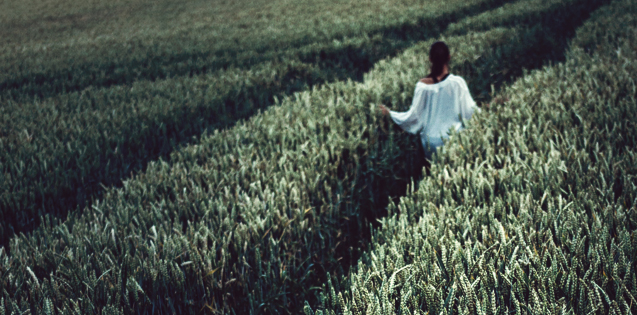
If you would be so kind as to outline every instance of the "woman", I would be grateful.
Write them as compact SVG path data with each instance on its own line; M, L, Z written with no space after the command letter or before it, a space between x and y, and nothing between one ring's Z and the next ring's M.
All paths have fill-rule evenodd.
M450 59L450 52L445 42L435 42L430 49L429 59L432 64L431 72L428 76L417 83L411 107L408 112L393 112L383 105L379 105L383 115L390 115L394 122L407 132L420 135L426 158L430 160L437 147L443 146L443 139L448 138L450 128L457 130L462 130L462 121L470 119L474 111L480 111L471 96L465 81L460 77L449 73L448 66Z

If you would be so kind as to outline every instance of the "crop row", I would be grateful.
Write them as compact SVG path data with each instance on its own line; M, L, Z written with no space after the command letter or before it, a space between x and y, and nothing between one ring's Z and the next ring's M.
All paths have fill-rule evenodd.
M521 314L631 314L637 311L637 186L636 124L628 118L637 110L637 90L635 80L637 69L637 7L633 1L617 0L601 9L578 31L565 62L529 73L498 95L490 110L472 121L469 129L453 138L440 153L426 178L396 206L390 205L390 214L372 237L373 249L363 255L355 271L342 280L328 280L315 313L309 305L305 307L306 314L452 314Z
M169 82L137 82L129 87L89 90L34 102L19 102L7 101L0 111L0 155L2 159L0 178L0 214L4 218L0 225L0 236L3 244L14 233L28 231L38 224L38 216L48 214L65 217L68 211L84 207L89 200L96 197L102 185L116 185L132 172L142 169L148 161L164 156L208 130L226 127L262 108L271 104L276 96L305 88L307 83L314 84L328 78L322 78L316 69L300 63L266 64L247 71L221 71L211 75L188 79L174 79Z
M381 4L386 13L356 21L333 21L335 16L328 14L317 14L318 25L311 25L303 14L292 16L279 16L284 10L274 10L278 14L268 19L276 26L251 23L229 29L197 30L190 32L178 30L157 35L152 31L142 32L142 37L87 40L61 44L27 46L4 50L1 55L0 88L4 97L18 98L26 96L46 97L65 92L80 91L90 86L99 87L127 84L140 80L154 80L179 76L190 76L233 67L247 69L262 62L278 62L291 59L314 62L318 59L328 63L332 61L330 50L348 47L348 42L367 41L365 49L350 51L363 56L382 52L383 56L396 51L395 42L422 40L434 35L451 22L501 5L506 0L479 0L465 1L456 0L443 4L433 1L395 5ZM370 15L370 6L358 7L355 15ZM409 8L404 10L398 10L399 6ZM255 22L246 16L245 21ZM279 2L280 7L289 5ZM347 54L345 49L340 55ZM186 31L192 26L185 26Z
M382 214L388 195L399 195L412 176L419 172L419 142L413 137L395 137L395 132L379 120L372 104L383 102L399 108L409 105L413 84L423 73L429 41L413 47L396 59L381 63L366 78L364 83L346 82L335 83L284 99L281 104L230 129L202 137L200 144L189 146L172 154L170 162L151 163L146 171L125 182L122 189L109 189L104 197L82 213L73 215L63 224L47 216L42 226L27 236L21 235L10 241L11 254L2 253L0 272L3 287L2 306L7 311L60 309L69 312L115 312L150 311L154 308L174 312L196 312L203 307L221 312L294 312L299 310L304 299L311 299L326 273L342 274L365 247L369 223ZM512 60L525 47L530 47L542 40L537 28L497 29L481 34L470 34L446 39L454 50L454 61L461 73L498 72L502 61ZM567 19L581 18L563 13Z

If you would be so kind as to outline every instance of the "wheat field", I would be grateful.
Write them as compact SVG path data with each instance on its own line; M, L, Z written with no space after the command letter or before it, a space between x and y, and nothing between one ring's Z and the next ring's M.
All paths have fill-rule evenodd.
M0 2L0 252L0 314L632 314L637 312L637 196L636 125L631 117L637 112L637 4L630 0L479 0L442 2L426 0L213 1L131 0L79 2L75 0ZM454 133L426 168L419 138L405 133L377 112L378 103L403 111L410 106L415 83L428 73L428 49L437 40L444 40L452 50L451 72L464 77L482 112L467 122L465 131Z

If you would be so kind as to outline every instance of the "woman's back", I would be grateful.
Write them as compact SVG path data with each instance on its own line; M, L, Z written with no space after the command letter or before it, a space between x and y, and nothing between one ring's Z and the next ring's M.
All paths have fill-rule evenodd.
M430 74L416 84L413 101L408 112L397 112L391 111L382 104L380 108L384 115L389 114L394 121L404 130L413 134L419 134L427 157L430 158L434 150L443 144L443 139L447 138L450 129L458 130L462 129L462 121L470 119L474 111L480 111L470 94L466 83L463 78L450 74L448 66L450 59L450 52L445 42L436 42L431 47L429 57L432 64Z
M398 112L390 111L391 118L405 131L415 134L420 134L424 149L428 147L435 148L443 144L442 139L447 138L449 129L461 130L462 126L462 120L470 119L474 111L479 110L471 96L466 83L463 78L451 74L439 83L428 84L421 81L416 84L413 101L409 111L405 112Z

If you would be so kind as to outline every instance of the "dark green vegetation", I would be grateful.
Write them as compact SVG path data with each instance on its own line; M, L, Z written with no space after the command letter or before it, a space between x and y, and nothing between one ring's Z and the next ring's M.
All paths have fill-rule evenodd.
M11 237L7 251L0 248L0 312L65 313L299 313L305 301L319 311L377 311L381 313L442 311L487 313L492 309L527 309L532 312L596 310L600 313L635 308L626 292L635 296L635 201L634 139L625 137L635 126L621 118L635 111L634 68L634 4L619 1L603 9L577 33L574 47L567 52L568 42L593 10L609 1L540 1L522 0L498 9L496 1L449 5L427 13L436 29L430 33L410 26L366 37L348 51L381 51L369 59L355 58L340 62L359 76L338 76L315 83L351 78L360 80L336 81L288 97L284 80L275 88L259 90L261 85L277 81L271 69L308 69L307 73L337 70L343 42L332 42L334 55L320 56L314 64L295 59L243 65L210 74L89 89L68 94L35 97L28 83L23 96L5 95L10 104L31 104L31 113L66 105L94 115L68 119L70 110L59 110L57 122L73 121L77 132L62 142L62 134L39 141L70 143L87 127L103 124L99 131L77 143L97 148L112 133L122 142L144 121L152 146L139 142L113 146L102 163L118 163L109 179L116 181L158 156L166 156L115 188L109 188L87 208L72 212L65 222L48 215L32 233ZM377 115L374 104L385 103L404 110L410 103L414 84L425 73L428 45L442 36L452 47L454 72L464 76L477 99L490 102L465 133L455 136L416 190L391 207L381 229L371 232L377 218L385 216L389 199L404 195L407 184L421 177L418 139L401 133ZM35 213L63 214L96 192L72 193L83 185L73 184L69 191L77 200L39 209L37 204L22 214L29 219ZM267 105L273 95L282 96L275 106L225 130L212 131ZM627 27L604 31L610 18L621 18ZM320 286L346 275L363 254L348 281L333 281L337 288ZM519 79L491 101L491 85L498 87ZM102 151L96 150L74 161L91 164ZM62 173L76 166L47 163L50 171ZM377 60L395 54L382 46L393 42L403 50L393 58ZM561 61L565 63L528 74L523 70ZM253 89L234 89L247 78L254 78ZM223 101L257 96L256 100L237 102L228 108ZM96 175L80 169L70 177L85 179ZM118 156L123 148L139 151L129 159ZM121 106L109 119L102 105ZM182 149L174 149L205 130L209 131ZM581 291L595 300L572 298ZM597 258L599 270L585 273ZM371 62L360 66L346 63L360 60ZM588 290L594 279L601 289ZM63 153L40 156L60 159ZM576 81L588 89L572 89ZM550 256L539 247L547 242ZM608 61L611 67L599 67L599 61ZM27 144L38 138L27 133ZM577 47L589 48L591 56ZM595 175L606 171L602 181ZM26 194L25 203L36 197ZM418 38L431 38L413 45ZM103 178L94 181L112 184Z
M176 19L177 30L153 31L152 27L167 28L150 24L138 34L132 34L121 26L110 26L120 38L110 35L95 36L95 32L106 33L100 29L56 42L30 44L13 48L26 50L17 54L9 48L3 56L6 60L0 86L4 95L18 97L29 95L42 97L94 87L128 84L141 80L154 80L177 76L191 76L229 67L248 69L262 62L285 62L295 60L313 64L318 63L322 68L338 66L350 70L368 67L375 61L410 45L415 41L435 35L450 23L467 16L501 5L506 0L493 0L449 1L444 4L421 1L374 1L364 4L358 2L326 0L307 3L280 0L268 5L262 0L257 2L239 1L235 4L225 4L225 12L214 5L193 1L188 9L209 11L213 15L202 18L203 12L184 12L180 16L172 12L174 4L165 0L165 9L148 9L139 16L156 14L167 19ZM87 17L97 14L97 8L74 14ZM197 24L187 20L193 15L205 20ZM111 8L112 14L119 14L116 6ZM236 6L245 6L251 9L241 9ZM254 19L254 15L261 16L261 20Z

